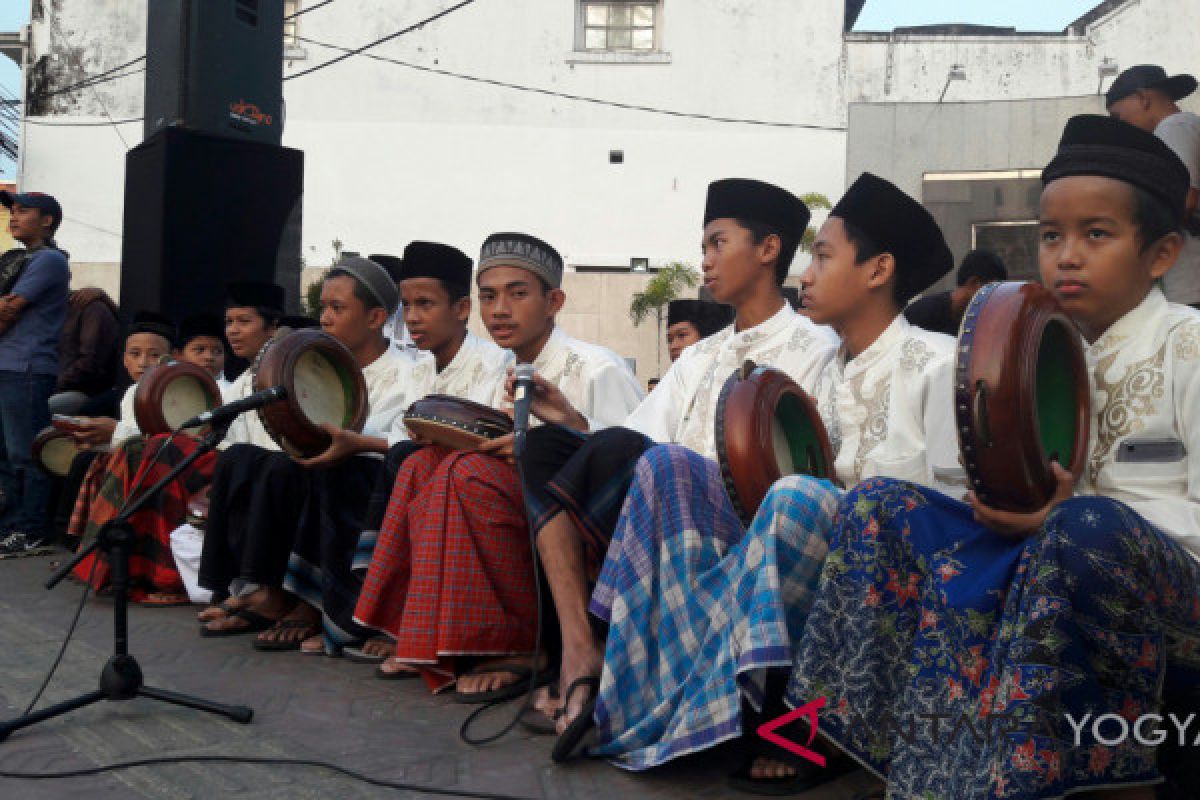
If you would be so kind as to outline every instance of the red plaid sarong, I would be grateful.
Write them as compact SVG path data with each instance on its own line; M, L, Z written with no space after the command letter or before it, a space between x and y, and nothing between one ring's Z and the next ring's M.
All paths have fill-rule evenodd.
M115 508L106 503L98 505L101 492L108 469L110 455L106 453L99 453L89 466L77 495L67 530L68 537L83 544L89 543L101 525L115 515ZM92 509L96 505L95 518L100 521L95 524L90 524L93 514Z
M187 505L192 495L204 489L210 482L217 454L210 451L168 485L130 520L134 536L129 568L130 601L143 601L151 593L184 594L185 589L171 553L170 533L186 521ZM136 439L125 442L110 454L100 487L87 511L86 541L90 541L101 526L115 517L131 492L140 494L153 485L197 447L199 442L187 435L159 435L146 440ZM75 568L74 575L82 580L87 580L94 559L98 559L92 579L92 588L98 590L108 585L111 572L105 556L98 553L85 559Z
M514 467L492 456L429 447L409 457L398 474L354 618L364 625L392 634L396 639L396 657L421 666L428 685L435 691L452 681L455 656L532 653L536 638L536 594L529 537L518 473Z

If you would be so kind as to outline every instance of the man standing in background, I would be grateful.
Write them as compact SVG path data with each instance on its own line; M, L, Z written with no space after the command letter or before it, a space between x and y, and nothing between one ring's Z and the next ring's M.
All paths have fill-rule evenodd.
M989 283L1008 280L1007 269L998 255L986 250L972 250L963 258L956 275L956 288L950 291L925 296L909 305L903 312L909 323L930 331L957 337L961 321L968 305L978 290Z
M1190 174L1190 189L1187 197L1185 227L1185 246L1176 263L1161 280L1168 300L1200 308L1200 183L1200 115L1182 111L1176 102L1194 93L1198 85L1195 76L1182 74L1169 77L1160 65L1139 65L1127 69L1118 76L1106 95L1106 105L1110 115L1154 134L1171 148L1185 164Z
M49 422L48 400L54 388L58 371L58 340L65 320L70 276L66 255L53 243L53 237L62 220L62 208L53 197L45 194L0 192L0 202L10 210L9 233L26 248L0 255L0 486L4 493L4 509L0 516L0 558L30 553L43 547L49 486L47 476L35 466L31 455L33 437Z

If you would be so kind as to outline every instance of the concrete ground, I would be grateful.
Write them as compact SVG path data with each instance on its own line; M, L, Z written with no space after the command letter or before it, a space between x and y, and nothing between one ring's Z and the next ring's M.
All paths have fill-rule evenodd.
M457 730L471 709L431 695L415 681L385 682L373 679L371 667L322 657L257 652L246 637L203 639L197 635L193 608L133 609L130 613L131 650L141 663L147 684L255 709L254 721L247 725L149 700L99 704L15 733L0 745L0 771L67 771L141 758L180 755L229 755L303 758L327 761L389 781L519 798L662 798L748 798L725 787L724 777L735 765L735 754L721 748L644 774L630 774L598 761L556 766L548 759L553 739L529 735L519 728L496 743L476 748L460 742ZM330 771L298 766L251 766L232 764L186 764L139 768L80 778L35 781L0 778L0 798L217 798L254 799L435 797L429 793L377 788ZM0 719L15 716L28 702L52 662L78 602L82 587L69 581L48 592L41 586L63 554L0 561ZM73 642L39 708L93 689L111 648L111 600L89 598ZM863 772L857 772L803 796L807 800L852 800L872 785Z

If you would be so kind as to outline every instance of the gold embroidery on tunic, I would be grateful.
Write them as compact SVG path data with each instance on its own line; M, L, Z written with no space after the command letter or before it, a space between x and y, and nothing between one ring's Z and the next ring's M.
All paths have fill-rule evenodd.
M1098 476L1112 450L1121 439L1144 429L1144 419L1155 413L1155 401L1161 399L1165 392L1165 379L1163 367L1166 351L1166 340L1156 353L1146 358L1127 365L1121 378L1115 382L1107 380L1107 375L1121 351L1113 352L1100 358L1095 369L1095 396L1102 399L1095 412L1097 434L1095 446L1089 458L1088 477L1093 486L1097 483Z
M919 339L908 339L902 347L902 358L900 363L901 369L917 372L921 372L934 356L927 343Z
M1175 358L1182 361L1190 361L1200 358L1200 322L1193 321L1183 324L1175 341L1174 350Z
M856 406L865 409L866 413L855 457L854 468L855 475L861 475L867 458L872 450L887 438L890 401L891 373L875 385L873 394L869 399L865 398L863 391L866 373L849 381L847 385Z

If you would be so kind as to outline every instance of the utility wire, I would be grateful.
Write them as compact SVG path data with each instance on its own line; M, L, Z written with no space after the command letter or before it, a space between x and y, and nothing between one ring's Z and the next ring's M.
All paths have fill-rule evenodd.
M774 127L842 132L847 129L843 126L826 126L822 125L719 116L659 108L567 93L536 87L528 86L421 65L371 53L366 53L298 35L299 40L315 45L341 51L347 55L353 54L423 72L504 88L563 99L617 108L671 116L709 121ZM290 77L299 77L302 72Z
M85 87L91 90L94 98L101 108L105 116L111 125L114 132L118 137L127 151L131 148L121 132L118 125L113 119L102 99L96 91L94 83L90 83ZM52 35L56 33L69 49L74 49L74 47L64 32L58 26L55 16L52 14L48 16Z
M387 35L360 47L352 49L334 48L344 50L343 54L330 60L285 77L284 81L300 78L345 60L354 55L358 55L369 49L407 34L428 24L438 20L460 9L473 4L477 0L461 0L461 2L408 27Z

